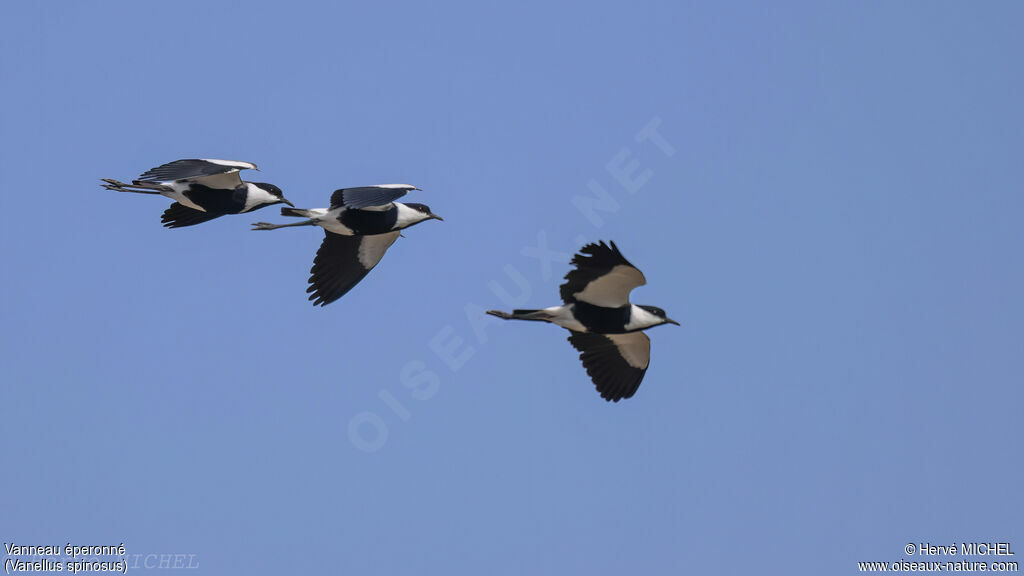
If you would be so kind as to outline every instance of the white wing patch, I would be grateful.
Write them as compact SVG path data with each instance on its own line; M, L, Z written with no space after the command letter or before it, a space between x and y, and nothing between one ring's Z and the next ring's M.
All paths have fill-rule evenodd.
M227 173L217 174L188 179L188 180L214 189L233 190L238 187L241 186L242 182L238 171L233 171Z
M371 269L381 260L388 249L395 241L399 236L399 231L376 235L362 236L358 253L358 259L361 265L367 269Z
M637 269L631 266L617 265L605 274L588 283L583 291L573 294L576 299L593 305L610 308L615 308L623 306L629 303L629 295L632 289L647 284L643 274Z
M202 159L203 161L222 166L231 167L239 169L258 169L256 165L250 162L216 159Z
M620 354L627 363L634 368L644 370L648 367L650 358L650 340L643 332L635 332L624 334L609 334L604 336L614 343Z

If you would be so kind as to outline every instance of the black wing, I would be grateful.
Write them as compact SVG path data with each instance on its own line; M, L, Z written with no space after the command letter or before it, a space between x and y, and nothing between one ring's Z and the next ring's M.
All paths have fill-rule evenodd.
M399 231L384 234L364 236L347 236L326 232L325 237L316 255L309 280L309 299L316 305L324 306L340 298L354 287L376 266L388 249L399 236Z
M151 169L140 176L137 181L158 182L195 179L223 174L236 173L243 169L255 169L256 165L248 162L238 161L206 159L181 159Z
M387 206L395 200L407 194L411 187L395 187L368 186L364 187L345 188L336 190L331 197L330 208L346 207L359 209L370 207L380 207Z
M199 224L219 217L222 214L213 214L187 207L175 201L163 214L161 220L165 227L170 228L179 228Z
M568 339L573 346L580 352L580 359L600 394L605 400L617 402L621 399L632 397L638 388L649 364L650 354L650 340L643 332L621 334L605 335L572 331Z
M572 303L578 300L603 307L616 308L628 304L631 290L646 283L644 276L639 270L626 260L613 242L608 245L602 241L596 245L592 243L585 246L573 257L571 264L576 267L565 275L566 282L560 287L560 295L564 303Z

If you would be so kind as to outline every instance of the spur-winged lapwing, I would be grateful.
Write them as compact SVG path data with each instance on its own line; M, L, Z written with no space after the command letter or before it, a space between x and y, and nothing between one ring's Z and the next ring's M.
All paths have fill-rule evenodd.
M372 270L399 236L401 230L430 219L444 220L431 212L428 206L415 203L402 204L395 200L418 188L405 184L380 185L339 189L332 194L329 209L306 209L282 208L281 215L303 217L309 220L290 224L255 223L253 230L272 230L285 227L316 225L325 229L325 237L314 260L307 290L314 305L324 306L336 300L348 292Z
M163 195L176 201L162 214L162 221L165 227L172 228L190 226L211 220L224 215L245 213L267 206L280 203L291 205L278 187L272 184L247 182L241 180L239 172L245 169L257 169L256 164L240 161L209 159L184 159L168 163L149 170L128 184L112 179L103 179L104 188L115 191Z
M608 245L602 242L584 246L570 263L576 267L565 276L566 281L559 289L564 305L535 310L515 310L511 313L491 310L486 312L499 318L549 322L570 330L569 342L580 352L580 359L603 399L616 402L633 396L642 381L650 360L650 339L641 331L662 324L680 324L668 318L662 309L652 306L633 305L628 301L631 290L646 283L643 273L625 259L613 242Z

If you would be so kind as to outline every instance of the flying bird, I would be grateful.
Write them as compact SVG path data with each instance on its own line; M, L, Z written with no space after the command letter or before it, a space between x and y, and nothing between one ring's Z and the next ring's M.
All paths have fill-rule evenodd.
M274 204L283 203L293 206L291 202L284 198L282 190L272 184L241 181L240 171L246 169L258 169L255 164L241 161L210 159L182 159L165 164L149 170L128 184L112 179L102 179L104 188L115 191L162 195L176 201L162 214L162 222L168 229L195 225L224 215L245 213Z
M330 208L306 209L282 208L281 215L308 218L304 221L288 224L253 223L253 230L271 230L287 227L314 225L324 228L325 236L314 260L307 292L314 305L324 306L342 297L364 278L377 264L399 236L401 230L430 219L443 220L423 204L394 202L411 191L421 189L405 184L386 184L382 185L337 189L331 196Z
M500 318L548 322L570 330L569 341L580 354L580 359L603 399L614 402L632 397L640 385L650 361L650 340L642 331L658 325L679 323L669 318L660 307L630 304L629 295L634 288L647 284L642 272L626 260L613 242L608 245L602 242L585 245L570 261L576 267L568 272L559 290L564 305L532 310L520 309L510 313L492 310L486 313Z

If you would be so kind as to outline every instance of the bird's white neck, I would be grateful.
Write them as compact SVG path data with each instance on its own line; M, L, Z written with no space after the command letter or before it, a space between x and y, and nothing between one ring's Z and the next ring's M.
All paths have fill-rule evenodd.
M628 331L640 330L665 323L665 319L658 316L637 305L631 305L630 314L630 321L624 328Z
M394 202L397 212L397 220L394 229L402 229L430 218L430 216L398 202Z
M246 182L247 192L245 206L242 212L247 212L257 207L267 204L278 202L280 199L255 184Z

